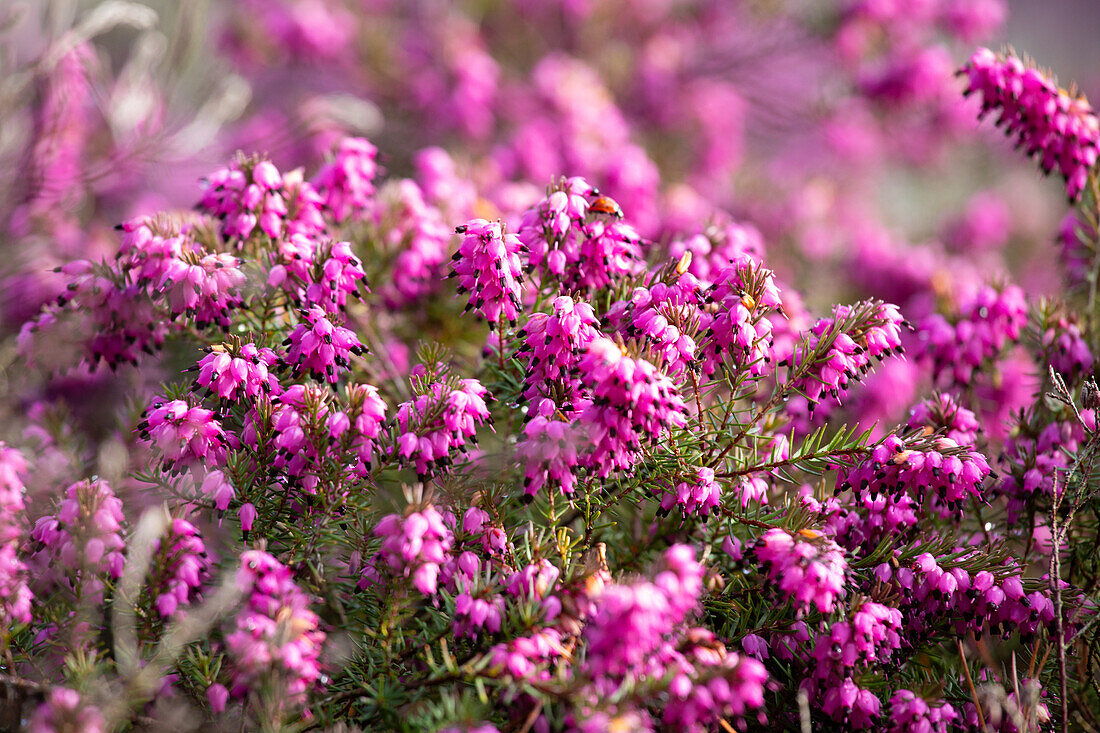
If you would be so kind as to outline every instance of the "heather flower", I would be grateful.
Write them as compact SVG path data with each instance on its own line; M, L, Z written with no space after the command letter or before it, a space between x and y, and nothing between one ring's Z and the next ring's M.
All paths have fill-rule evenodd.
M853 306L835 306L832 318L819 319L811 328L802 345L796 348L789 361L791 369L800 376L795 381L796 388L810 400L810 411L826 394L839 399L852 381L858 381L880 360L894 354L903 354L901 339L902 329L906 324L896 306L879 302L872 302Z
M20 207L12 216L13 228L17 234L25 234L31 221L39 218L46 227L60 231L68 213L78 210L83 196L84 150L90 133L89 104L93 99L88 67L94 60L94 53L89 45L73 38L69 48L55 57L52 66L45 68L38 84L38 101L33 110L33 140L26 150L26 159L22 167L25 189ZM68 40L59 39L58 47L70 45Z
M1100 120L1083 96L1073 97L1035 69L1026 67L1021 60L1013 56L1001 58L986 48L979 48L959 72L968 78L967 95L977 92L981 99L981 118L994 111L1000 112L996 124L1005 128L1006 134L1016 138L1019 147L1036 160L1046 174L1056 169L1066 181L1066 192L1071 202L1078 198L1100 153Z
M731 264L753 260L757 262L763 261L764 243L760 232L754 225L733 221L722 217L718 221L708 224L703 231L688 237L674 240L669 246L669 259L679 262L686 254L690 253L687 271L702 282L715 283L718 274Z
M551 313L533 313L527 323L516 335L523 341L516 353L516 357L527 361L525 398L532 399L541 396L560 396L563 406L572 403L580 389L578 378L574 373L587 347L599 334L599 324L592 306L587 303L579 302L568 296L561 296L553 300Z
M1090 243L1097 241L1097 235L1090 225L1083 221L1076 211L1070 210L1062 220L1058 235L1059 249L1059 258L1065 271L1068 283L1072 286L1081 286L1085 284L1092 267L1094 256L1093 249L1095 245Z
M211 499L216 509L220 512L224 512L236 493L234 488L222 470L211 470L204 478L200 487L200 492Z
M29 721L27 729L28 733L101 733L107 729L105 720L97 708L83 700L79 693L66 687L53 687L49 692L45 701L39 705Z
M185 255L180 259L168 260L160 282L156 286L157 292L166 298L170 311L177 315L185 314L194 319L196 325L216 324L227 328L229 324L229 311L243 303L236 289L245 282L245 275L238 267L239 261L235 256L223 254Z
M932 397L921 402L911 409L908 426L911 430L923 428L932 430L962 446L974 446L981 426L975 414L958 403L955 397L944 393L938 393Z
M359 459L358 471L362 476L369 472L376 449L376 444L380 436L387 405L379 395L377 387L366 384L350 384L347 389L349 406L346 413L342 413L346 427L336 428L342 423L333 416L329 418L329 435L334 438L341 438L347 430L351 435L351 448Z
M708 516L711 509L719 505L721 490L719 485L715 480L714 469L706 467L700 467L695 469L689 479L678 483L672 491L667 491L662 498L660 506L663 512L667 512L675 506L686 516L697 514L704 517Z
M209 562L202 538L195 526L184 518L173 518L166 536L158 540L154 549L153 575L149 585L155 595L154 606L162 618L168 619L176 615L178 609L191 603L200 589L207 574Z
M166 466L176 470L187 464L202 462L220 463L224 459L227 448L227 438L220 423L211 410L191 405L178 399L165 402L155 400L145 414L144 420L139 424L138 431L142 439L154 446Z
M1053 369L1069 381L1073 381L1077 376L1091 373L1094 360L1090 350L1077 324L1070 322L1061 316L1039 338L1046 360Z
M592 342L579 364L586 385L590 388L592 401L580 414L578 418L592 444L592 448L582 461L600 477L607 477L612 471L630 469L645 444L653 444L673 428L685 426L687 420L685 404L672 381L646 360L630 358L612 341L601 337Z
M585 670L596 682L596 688L608 695L625 675L661 677L660 659L656 652L667 643L667 638L696 607L702 588L703 568L694 558L694 550L684 545L675 545L665 552L663 566L652 581L642 581L629 585L611 585L598 596L595 614L584 631L586 646Z
M1024 423L1006 439L1001 461L1006 471L996 486L997 492L1008 497L1007 508L1009 522L1015 522L1033 502L1036 495L1053 496L1056 489L1060 491L1065 487L1065 473L1072 467L1073 457L1085 443L1088 437L1086 430L1095 430L1096 421L1094 410L1086 409L1080 412L1084 427L1073 418L1048 423L1037 430Z
M228 342L209 347L209 352L195 367L199 373L195 381L196 386L205 388L209 394L223 400L232 401L239 397L254 398L262 394L278 394L281 388L273 369L279 360L274 351L265 347L258 347L253 343L232 339Z
M622 215L616 203L599 195L595 188L582 178L577 177L562 180L551 188L547 196L524 214L518 236L529 253L529 266L540 274L542 281L555 278L566 291L593 292L606 286L616 279L638 273L641 269L641 240L633 228L618 219Z
M331 159L322 166L311 180L321 199L323 206L336 222L342 222L351 217L359 218L368 213L372 204L375 190L373 181L378 169L376 161L377 150L367 139L349 137L341 140Z
M713 317L702 308L709 302L704 285L688 272L680 273L679 264L674 272L679 273L670 283L664 278L657 278L647 286L636 287L628 300L615 302L608 311L606 318L625 339L637 339L656 359L670 375L681 375L686 369L695 367L698 348L695 337L704 326L713 323Z
M772 338L772 323L764 316L769 310L782 311L782 305L772 272L762 267L746 255L742 255L715 274L715 282L708 295L709 302L716 305L716 312L702 336L703 372L709 374L718 370L728 354L737 370L745 369L752 375L760 375L766 371L771 360Z
M576 479L575 471L579 461L578 452L583 443L573 422L564 418L550 399L539 399L528 413L529 419L523 430L523 437L517 442L516 451L525 471L524 488L526 496L535 496L544 485L556 486L565 495L572 494Z
M909 690L901 689L894 694L890 701L890 724L889 733L907 733L911 731L918 731L922 733L945 733L960 716L949 703L943 702L938 705L932 705Z
M27 471L27 465L21 453L0 441L0 620L10 626L17 623L29 623L31 619L31 603L33 596L27 584L27 568L17 553L24 530L23 526L24 496L25 488L20 476Z
M922 343L922 355L931 359L935 378L942 381L945 376L954 384L969 385L985 361L996 358L1005 347L1019 340L1021 333L1027 322L1027 304L1023 291L1017 286L1008 286L999 291L989 286L984 286L960 306L958 320L953 324L939 314L934 314L921 321L918 336Z
M322 199L310 183L304 181L300 169L282 175L269 161L242 160L215 172L206 179L206 187L199 204L200 209L220 220L222 235L237 242L239 246L258 230L274 241L299 234L312 238L324 231L325 225L321 211Z
M110 486L103 480L77 482L68 487L55 515L40 517L29 536L38 548L29 563L38 581L66 586L81 598L97 600L102 598L103 585L102 576L121 577L125 561L124 551L126 546L121 533L124 518L122 504ZM58 571L68 571L68 575L60 575Z
M552 628L534 628L526 635L517 636L506 642L496 644L489 651L489 669L497 674L507 674L517 679L546 678L550 673L544 668L548 661L562 655L562 642L560 632Z
M322 308L313 306L301 313L301 322L284 342L289 348L284 358L296 374L308 373L316 380L337 384L341 371L350 368L351 354L360 355L366 350L351 330L333 323Z
M776 583L785 598L794 600L800 610L809 610L811 604L822 613L831 613L837 599L845 595L847 564L843 551L834 541L811 530L801 530L794 534L778 528L773 528L764 533L757 541L754 549L757 557L764 566L771 581Z
M451 464L454 451L467 451L467 439L476 444L476 428L491 418L486 404L487 390L475 379L464 379L454 388L443 382L431 382L420 396L399 405L396 414L396 453L400 459L414 464L417 474L423 478L438 470Z
M482 633L496 634L500 629L504 603L504 599L498 595L493 595L491 590L488 598L473 595L469 590L465 590L455 597L455 609L453 626L455 637L476 637Z
M516 235L505 233L502 222L491 223L483 219L474 219L456 230L465 237L453 259L451 276L459 278L458 293L471 293L467 309L476 309L493 326L503 318L514 324L522 307L520 301L522 277L522 267L519 254L523 247Z
M387 250L396 252L387 280L380 289L386 306L395 309L415 304L436 290L442 278L442 270L455 233L446 225L439 209L426 203L422 191L413 180L404 179L383 188L374 217Z
M415 588L426 596L434 595L438 585L441 565L445 563L453 542L453 532L437 509L430 505L419 511L414 511L404 516L393 514L387 515L376 526L373 532L375 536L383 538L378 557L393 572L411 578ZM369 581L366 574L360 582L361 587Z
M242 553L236 581L247 600L237 615L234 631L226 637L227 652L232 665L233 682L231 693L239 699L250 691L258 691L265 680L277 685L279 703L301 704L307 692L318 682L321 672L319 657L326 635L319 627L319 619L309 608L312 601L294 582L292 571L266 552L250 550Z
M883 495L890 497L911 493L920 502L923 493L925 500L938 500L947 511L958 512L966 498L982 499L982 483L990 473L989 465L983 455L946 437L934 437L927 446L908 444L901 437L891 434L875 446L869 457L848 468L840 468L837 479L837 492L852 489L857 497L867 496L874 498Z

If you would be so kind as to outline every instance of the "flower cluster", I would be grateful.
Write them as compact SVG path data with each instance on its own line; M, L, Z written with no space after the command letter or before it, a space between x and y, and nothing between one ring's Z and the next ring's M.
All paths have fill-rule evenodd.
M101 599L104 587L103 577L121 578L125 560L126 543L122 535L122 525L125 519L122 502L104 480L81 481L68 487L56 513L42 517L36 523L29 537L38 548L29 563L37 583L66 587L79 599Z
M150 584L155 590L154 606L159 614L166 619L175 616L179 608L190 604L201 589L208 571L209 561L204 542L196 527L185 519L177 517L172 520L165 537L158 540L154 550L155 562L154 578Z
M199 204L201 210L220 220L222 235L241 244L258 229L273 241L283 239L295 234L314 236L324 231L325 225L322 213L322 199L310 183L304 181L300 170L283 174L268 160L243 160L215 172L207 178L206 187Z
M444 516L434 506L428 506L420 511L414 511L404 516L391 514L383 518L373 530L375 536L383 538L378 557L391 571L411 578L415 588L426 596L433 595L437 590L441 566L446 560L453 541L453 533ZM369 568L360 585L375 579L380 568Z
M27 584L27 568L17 552L24 532L22 513L25 509L24 496L25 488L20 476L28 469L22 453L0 442L0 620L11 626L16 623L28 623L32 620L31 609L32 594Z
M985 457L980 453L964 447L947 437L935 437L927 447L910 443L894 433L881 441L866 459L848 468L841 468L837 477L836 488L838 493L851 488L859 498L865 495L873 498L882 495L894 497L911 492L916 501L939 502L946 510L959 511L965 499L982 497L981 485L991 471Z
M230 692L235 697L241 697L251 692L260 692L262 685L272 685L279 704L300 705L308 692L321 677L320 654L326 635L321 629L317 615L310 610L311 600L294 582L292 571L266 552L250 550L242 553L236 579L237 586L247 599L235 621L235 630L226 636L226 648L232 664L233 683Z
M519 256L522 245L517 235L505 233L504 224L475 218L455 231L465 236L453 258L451 276L458 278L458 293L470 293L467 310L476 309L493 327L503 318L514 324L522 307L520 300L523 268Z
M845 596L847 567L844 552L835 542L813 530L803 529L793 534L778 528L768 530L757 540L754 551L772 581L778 583L778 587L785 598L794 600L800 610L809 610L811 606L823 613L831 612L837 599Z
M798 391L807 397L811 411L826 394L838 399L848 388L850 382L859 380L879 361L891 355L904 353L901 340L902 330L906 324L896 306L877 302L872 302L853 306L835 306L832 317L818 320L786 361L796 378L795 383Z
M1007 508L1009 522L1016 522L1027 506L1032 504L1035 496L1053 496L1056 491L1061 492L1064 488L1066 472L1071 466L1071 455L1084 444L1089 434L1096 429L1095 410L1087 409L1080 412L1083 424L1072 418L1050 422L1038 432L1024 423L1005 442L1001 465L1007 470L996 486L997 493L1008 497Z
M315 379L333 384L338 382L342 371L349 369L352 355L362 355L365 350L355 334L349 329L334 323L322 308L314 306L301 313L301 321L284 342L289 348L284 358L296 374L310 374Z
M909 731L919 731L923 733L947 733L950 727L959 717L959 713L947 702L937 705L931 705L924 699L909 690L901 689L890 699L890 724L889 733L905 733Z
M936 395L919 403L910 410L908 427L915 430L925 428L940 433L946 438L962 446L974 446L982 426L973 412L960 404L950 394L938 393Z
M341 140L330 161L323 165L310 181L318 193L325 210L339 223L351 217L361 217L368 213L372 205L375 188L373 181L377 172L377 150L367 139L347 137Z
M543 486L548 484L558 487L563 494L571 494L576 481L575 470L579 462L578 454L583 445L574 423L565 419L551 399L538 399L528 414L529 420L524 428L522 439L518 441L516 449L518 458L522 461L525 470L524 489L528 496L535 496Z
M953 324L939 314L933 314L921 323L918 336L922 344L922 355L931 360L935 377L939 379L946 377L952 384L967 385L972 382L976 373L987 360L995 358L1008 345L1017 341L1027 321L1027 303L1022 290L1016 286L1008 286L999 291L991 286L985 286L960 306L958 320Z
M582 462L603 478L613 471L630 469L645 444L652 444L673 428L685 426L687 420L685 404L670 379L645 360L628 357L621 348L609 339L601 337L594 340L578 364L591 388L591 403L581 413L578 418L593 446Z
M822 710L834 720L859 728L869 727L879 714L881 702L873 692L857 685L853 678L856 671L874 665L885 665L890 663L895 652L901 648L902 613L897 609L870 601L864 601L856 608L848 620L837 621L818 637L812 653L813 660L812 673L803 684L809 692L819 698Z
M987 48L979 48L960 72L968 78L967 94L978 93L981 98L981 117L995 111L999 114L996 124L1005 128L1006 134L1014 137L1027 155L1035 158L1046 174L1056 170L1065 178L1067 195L1071 201L1079 197L1090 171L1100 156L1100 119L1083 96L1072 96L1038 71L1027 66L1016 56L999 57Z
M598 321L590 304L576 301L567 295L553 299L551 313L534 313L517 335L524 342L515 355L527 362L526 382L528 386L523 396L531 400L540 395L547 397L558 397L553 392L554 387L565 387L565 394L560 395L562 406L570 410L580 388L578 377L574 375L583 354L598 335Z
M489 393L480 382L474 379L462 379L454 387L445 382L435 381L429 383L421 395L398 406L395 417L397 430L396 455L401 459L414 465L418 476L425 477L451 464L455 451L467 452L467 440L476 445L477 426L491 420L486 401Z
M191 405L182 399L166 401L153 401L144 419L137 428L143 440L154 446L166 465L178 469L193 463L208 461L219 463L224 459L227 447L227 437L213 410Z
M277 354L268 347L257 347L254 343L232 340L210 347L208 355L202 358L195 367L199 371L194 384L206 389L208 393L222 400L232 401L238 398L254 398L262 394L278 393L281 388L273 369L278 362Z
M615 278L638 273L641 268L641 239L633 228L622 221L623 213L618 203L600 193L583 178L575 177L556 183L544 199L526 211L519 229L518 237L528 252L530 266L545 280L554 279L567 291L590 293L605 287Z

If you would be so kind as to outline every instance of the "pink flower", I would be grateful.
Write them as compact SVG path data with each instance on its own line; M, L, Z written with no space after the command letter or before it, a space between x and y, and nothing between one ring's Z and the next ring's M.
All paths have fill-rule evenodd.
M502 317L514 324L521 308L522 267L519 254L523 247L516 235L505 233L503 223L474 219L455 230L465 236L453 260L451 277L458 277L458 293L470 293L467 310L475 309L494 327Z

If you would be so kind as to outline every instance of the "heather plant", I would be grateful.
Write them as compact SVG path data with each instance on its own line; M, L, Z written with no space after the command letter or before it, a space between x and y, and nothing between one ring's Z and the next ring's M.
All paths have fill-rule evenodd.
M184 91L139 64L144 53L186 58L195 16L160 16L133 2L106 3L58 20L11 16L14 27L43 26L10 61L18 152L0 135L5 164L24 163L5 213L4 426L0 431L0 636L1 727L39 731L159 729L491 731L742 730L1038 731L1100 728L1100 601L1097 274L1100 267L1100 122L1087 101L1014 52L972 48L1004 19L1000 0L760 8L751 3L500 2L471 4L239 0L209 17L217 55L256 96L235 120L224 98L182 129L171 128ZM1044 235L1062 254L1042 259L1056 292L1035 294L1014 209L987 186L934 223L938 243L893 230L869 193L890 175L926 176L936 160L983 148L996 175L1012 169L976 122L1002 129L1074 209ZM765 144L745 131L764 128L782 144ZM763 30L777 40L766 50L750 43ZM193 57L189 80L212 71ZM202 154L182 143L205 131Z

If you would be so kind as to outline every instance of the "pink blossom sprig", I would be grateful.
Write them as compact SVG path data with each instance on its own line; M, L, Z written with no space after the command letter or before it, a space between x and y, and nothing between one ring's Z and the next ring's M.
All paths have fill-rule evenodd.
M29 562L37 582L64 587L82 599L101 600L104 588L103 577L108 576L116 579L121 577L124 565L126 544L122 536L122 526L125 520L122 503L106 481L98 480L76 482L68 487L56 513L42 517L36 523L29 537L36 548Z
M921 402L911 409L908 425L910 429L926 428L941 433L945 437L962 446L973 446L981 429L977 416L970 410L959 404L954 396L944 393L937 394Z
M271 255L272 266L268 276L268 285L284 289L296 303L303 307L318 306L331 315L346 310L349 297L361 299L364 294L370 292L362 262L354 253L349 242L325 240L295 234L278 243Z
M340 142L330 158L317 172L311 180L327 213L338 223L353 218L360 218L370 213L375 192L374 179L378 171L376 159L378 150L365 138L344 137Z
M20 452L0 442L0 621L10 626L17 623L28 623L32 620L31 605L33 595L28 586L27 567L18 552L25 530L24 503L25 487L20 476L27 471L27 463Z
M649 285L636 287L628 299L613 303L605 317L625 339L636 339L672 375L679 375L696 366L699 350L696 340L703 328L712 324L715 318L703 308L710 302L706 286L689 272L678 273L681 268L677 262L675 279L655 277Z
M487 390L477 379L462 379L453 387L447 383L438 381L430 382L419 396L398 406L396 413L396 455L403 461L411 463L419 476L425 477L451 464L454 453L468 451L467 441L476 445L476 434L478 426L489 421L491 417L486 402L489 397Z
M373 534L383 540L377 557L392 573L412 579L413 587L426 596L434 595L438 589L441 567L446 562L454 540L453 532L446 519L434 506L429 505L418 511L412 511L404 515L392 514L386 516L374 527ZM361 588L378 580L378 567L369 566L360 582Z
M274 369L278 363L278 355L269 348L231 338L228 342L209 347L209 353L194 367L198 372L194 386L205 388L207 393L222 400L231 401L241 398L254 398L262 394L278 394L281 387Z
M339 380L341 373L350 367L351 356L365 353L365 348L351 330L335 323L323 309L317 306L301 312L299 324L284 342L289 348L284 359L296 374L310 374L315 380L336 384Z
M721 496L721 486L716 482L713 468L698 467L684 480L676 484L674 488L665 492L661 499L660 510L667 513L674 507L678 508L684 516L697 515L704 517L709 516L710 510L718 506Z
M966 500L983 498L982 484L991 471L985 456L972 449L964 447L947 437L936 437L927 445L914 444L892 433L875 446L869 457L850 467L840 468L836 485L838 492L850 489L859 497L867 495L873 498L882 495L889 497L914 492L914 499L937 502L942 511L959 512Z
M477 310L493 328L503 318L514 324L522 307L520 300L523 271L520 255L523 246L516 234L507 234L501 221L491 222L484 219L474 219L455 230L464 237L452 261L451 277L458 277L458 293L470 293L467 310Z
M575 371L587 347L599 334L599 323L591 304L579 302L568 296L560 296L553 300L551 313L534 313L516 336L523 340L515 356L527 363L525 379L527 387L523 395L529 400L539 396L560 398L563 407L571 409L571 404L580 393L580 384Z
M844 552L833 540L812 530L801 530L793 534L777 527L765 532L756 542L754 552L766 570L770 580L776 584L784 597L795 602L800 611L807 611L813 606L822 614L833 611L836 601L846 595L848 567Z
M1027 324L1027 300L1021 288L1011 285L1000 289L985 285L960 305L958 318L952 322L939 314L932 314L921 321L917 334L921 344L921 356L931 360L935 379L952 384L969 385L986 362L997 357L1008 346L1017 342Z
M280 704L301 705L309 691L316 686L321 676L320 654L327 634L320 629L320 619L310 609L313 600L296 585L291 570L267 553L259 550L249 550L242 553L235 582L247 598L235 621L235 630L226 636L226 646L231 665L233 681L230 693L238 699L253 691L259 692L265 684L274 685L275 698Z
M566 292L592 293L621 278L639 273L642 269L641 239L633 227L622 221L622 212L617 203L603 196L583 178L575 177L563 180L551 187L547 197L525 212L517 235L529 253L529 265L539 276L542 281L557 280Z
M1073 457L1088 440L1088 431L1096 430L1096 417L1094 409L1080 410L1083 426L1074 418L1052 421L1038 430L1024 423L1005 440L1001 463L1005 471L996 488L996 493L1008 497L1007 508L1009 522L1016 522L1039 496L1053 496L1055 490L1063 491L1065 474L1073 465Z
M220 220L221 234L240 246L256 232L261 232L272 240L279 240L298 233L312 238L326 230L322 210L323 200L311 184L304 180L300 169L283 174L270 161L242 159L211 174L206 180L206 187L199 203L199 209Z
M889 733L906 733L910 731L921 731L925 733L948 733L949 727L961 716L950 703L941 701L937 704L931 704L923 698L906 689L900 689L890 699Z
M636 684L667 680L668 702L660 707L661 720L673 730L699 730L723 717L739 718L762 705L767 673L760 661L729 652L707 629L689 627L685 622L696 608L702 588L703 568L695 559L692 549L677 544L664 553L661 566L652 581L641 580L628 584L609 585L595 598L595 610L583 633L587 653L579 673L590 680L593 693L601 699L614 694L628 678Z
M849 724L857 728L864 728L874 721L880 712L881 702L871 691L858 686L853 679L858 672L872 666L879 666L892 663L895 653L902 648L903 615L898 609L871 601L863 601L846 620L836 621L817 638L812 653L811 675L804 680L803 686L819 703L823 711L835 721Z
M230 310L244 303L237 289L245 282L245 275L239 268L239 259L223 252L218 254L186 255L167 261L164 273L156 288L158 294L164 297L171 312L176 315L186 315L193 319L198 326L216 324L224 328L228 327Z
M764 374L772 360L772 323L766 316L770 311L783 312L782 304L772 271L765 268L746 254L741 254L714 275L715 281L708 293L708 301L716 311L701 337L704 373L711 374L720 368L728 355L734 366L753 375ZM883 311L878 317L884 318L888 315Z
M105 719L98 708L84 699L78 692L69 688L59 686L51 688L45 700L36 708L28 723L27 733L103 733L108 730Z
M381 285L380 290L385 305L393 310L414 305L437 290L443 277L443 268L454 238L454 231L448 227L440 210L425 201L425 195L414 180L403 179L388 185L381 190L375 214L375 222L387 251L396 253L387 278Z
M175 617L180 608L189 605L197 596L208 574L209 560L203 540L197 528L184 518L176 517L172 521L165 537L158 539L154 547L154 568L150 586L153 590L155 610L163 619Z
M1072 202L1078 198L1100 154L1100 119L1084 97L1071 95L1041 73L1014 56L1001 57L986 48L979 48L960 71L968 80L967 94L979 93L981 101L980 118L997 111L996 124L1004 128L1007 135L1014 137L1018 146L1037 161L1046 174L1057 170L1065 180L1067 195Z
M523 428L523 437L517 442L516 451L525 471L524 488L526 496L535 496L543 486L549 485L557 488L565 495L573 493L576 480L576 470L580 461L579 452L583 450L584 441L576 424L564 416L551 399L536 399L528 413L529 419Z
M648 361L627 356L619 346L607 338L601 337L593 341L579 364L586 385L591 391L591 402L580 414L578 419L593 446L583 459L583 463L601 477L606 477L614 471L630 469L644 446L653 444L674 428L682 427L687 423L686 405L672 381Z
M138 432L142 440L154 446L166 467L173 470L180 470L190 464L210 462L218 464L224 460L230 441L213 411L199 406L193 406L183 399L170 400L155 400L146 412L143 420L138 426Z
M794 387L808 398L810 410L827 395L839 399L847 390L851 382L860 380L876 363L889 356L904 353L901 336L907 324L896 306L880 302L870 302L851 306L835 305L832 317L819 319L805 336L803 344L796 347L788 362L793 372L800 375L794 381Z

